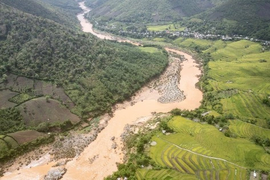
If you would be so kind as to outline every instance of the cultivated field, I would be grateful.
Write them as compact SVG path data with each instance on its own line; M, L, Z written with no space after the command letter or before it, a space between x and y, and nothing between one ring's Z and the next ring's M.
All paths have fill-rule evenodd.
M5 108L14 107L16 104L9 101L9 99L13 97L18 94L18 93L10 91L11 90L4 90L0 91L0 108L3 109Z
M186 48L191 48L195 50L200 50L205 57L211 58L208 64L207 77L208 82L207 89L212 89L211 93L215 95L219 100L222 105L223 113L231 113L241 119L249 119L251 118L256 119L258 126L267 127L267 119L270 119L270 108L263 103L263 99L270 95L270 52L263 47L260 43L245 40L235 41L214 41L186 38L188 39L178 38L173 43L177 45Z
M39 98L33 99L22 104L18 107L22 113L23 119L27 125L38 125L39 123L46 122L52 123L57 122L63 122L69 120L74 124L75 124L80 121L79 117L73 114L64 106L58 101L51 99L47 99L43 97Z
M238 179L240 180L249 178L248 169L262 169L266 171L270 171L270 155L266 153L263 148L246 139L240 138L231 138L227 137L215 127L207 124L197 123L182 117L173 117L168 123L170 128L174 129L175 133L167 135L160 133L156 134L152 139L151 142L156 142L157 144L149 149L149 155L156 163L163 168L160 170L139 169L136 173L137 179L143 179L147 177L150 179L177 179L181 178L188 179ZM232 131L242 129L238 134L242 134L242 137L249 137L253 135L244 133L254 130L254 134L259 131L258 127L250 127L252 125L238 121L232 121L231 124ZM269 130L264 130L263 134L268 136Z
M237 120L234 120L229 122L230 124L229 129L238 136L244 138L252 138L253 136L257 136L265 138L269 138L270 140L270 129L268 129L262 128L252 124Z
M25 131L21 131L13 133L8 134L8 137L9 135L11 139L15 140L18 144L19 145L21 145L25 143L31 142L39 138L46 137L47 135L43 133L38 132L34 130L27 130Z

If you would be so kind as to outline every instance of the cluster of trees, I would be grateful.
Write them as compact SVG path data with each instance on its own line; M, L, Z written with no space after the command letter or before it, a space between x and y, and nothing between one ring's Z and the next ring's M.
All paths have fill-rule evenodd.
M251 139L255 142L255 144L262 146L270 147L270 139L266 137L262 137L254 135Z
M262 100L263 104L264 104L270 107L270 98L268 96Z
M100 40L89 34L79 33L51 21L24 13L10 7L4 5L0 5L0 21L5 30L0 41L0 65L1 69L0 73L0 77L7 73L11 73L35 79L40 79L55 82L58 86L62 86L67 94L76 105L74 112L82 117L95 116L106 111L110 111L111 105L130 96L144 84L152 78L161 73L167 64L167 54L164 52L150 54L143 52L138 48L113 42L108 42Z
M5 134L15 132L19 130L21 130L25 129L25 125L23 121L22 122L22 117L19 111L15 108L9 108L7 109L0 109L0 125L1 123L0 130L0 134Z

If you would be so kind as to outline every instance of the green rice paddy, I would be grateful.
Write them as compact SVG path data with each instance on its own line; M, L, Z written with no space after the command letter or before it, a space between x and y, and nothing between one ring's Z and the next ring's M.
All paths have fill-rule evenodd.
M158 144L150 147L149 156L162 168L159 170L155 170L144 168L138 169L135 176L139 179L207 179L237 179L235 180L249 179L248 169L261 169L266 171L270 171L270 155L266 153L263 148L244 138L231 138L227 137L215 127L207 124L197 123L179 116L177 117L173 117L168 123L170 128L174 129L175 133L167 135L158 132L151 140L156 142ZM231 121L231 128L235 133L242 134L242 137L250 137L249 131L253 131L253 133L259 132L259 127L240 121ZM265 129L263 133L264 136L269 136L270 130Z

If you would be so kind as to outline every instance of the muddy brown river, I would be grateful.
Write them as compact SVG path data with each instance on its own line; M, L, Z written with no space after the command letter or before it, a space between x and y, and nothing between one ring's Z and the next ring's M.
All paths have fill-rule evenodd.
M67 171L63 177L64 180L100 180L116 171L117 169L116 163L122 163L124 155L122 151L123 146L120 137L123 132L126 125L136 122L139 119L145 118L146 120L152 117L152 112L168 112L174 108L187 109L191 110L199 107L203 96L201 91L194 86L199 81L198 76L202 74L197 63L190 55L175 49L165 48L169 52L173 52L180 55L183 55L187 59L181 63L182 70L180 71L181 79L178 86L184 93L186 97L184 101L164 104L157 101L160 96L158 92L150 88L144 87L132 98L136 103L132 104L129 102L125 102L117 107L112 118L109 121L107 126L98 135L95 141L94 141L86 147L79 157L77 157L67 163L65 167ZM45 164L47 163L41 163L36 165L36 167L19 169L19 171L9 172L5 174L5 176L1 178L2 180L11 179L17 180L22 179L42 179L45 174L47 174L53 163ZM80 22L84 32L88 32L102 39L115 40L122 42L129 42L133 44L139 44L122 38L121 39L108 35L96 33L93 29L93 25L87 20L83 16L91 10L84 5L84 2L80 2L79 5L83 9L83 13L79 14L77 17ZM112 148L112 137L116 137L114 141L117 145L117 148ZM94 161L88 162L94 157L96 157Z

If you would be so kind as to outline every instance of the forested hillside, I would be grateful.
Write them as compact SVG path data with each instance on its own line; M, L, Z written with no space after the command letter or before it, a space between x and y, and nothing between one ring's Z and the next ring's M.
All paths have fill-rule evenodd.
M269 30L270 32L270 2L267 0L217 0L206 1L198 0L193 1L181 0L177 1L171 0L146 1L146 0L135 1L127 0L122 1L118 0L87 0L86 4L92 8L93 8L88 17L92 22L96 22L96 28L114 33L119 34L119 31L136 31L145 33L146 29L146 25L167 25L171 23L176 24L184 28L188 28L189 32L199 32L204 34L227 35L231 36L236 35L248 36L259 39L266 40L270 40ZM130 37L139 37L139 35L131 33Z
M66 0L66 4L61 6L57 6L57 1L53 1L55 2L50 5L48 3L52 2L48 0L41 0L43 1L37 0L23 0L25 1L17 0L0 0L0 3L2 3L15 8L23 12L25 12L33 15L52 20L60 24L66 25L68 27L79 27L79 23L76 18L74 14L78 13L82 10L78 7L76 1L68 0Z
M89 13L95 18L99 18L103 20L115 20L125 22L141 22L139 23L148 22L160 22L178 20L185 16L191 16L199 13L205 10L213 7L223 1L220 0L213 0L209 1L195 0L191 1L185 0L177 0L179 1L171 0L141 0L137 1L129 0L121 1L123 0L87 0L86 3L89 6L95 8Z
M123 45L116 43L100 40L88 34L78 33L46 19L27 14L7 6L1 4L0 7L0 68L0 73L1 79L0 83L1 93L6 94L8 93L11 97L3 96L7 101L11 101L17 103L22 111L28 111L27 107L36 108L33 104L26 103L33 100L37 104L49 102L51 97L62 102L68 102L63 104L78 116L86 118L90 116L95 116L110 111L111 105L128 97L154 76L162 72L167 63L167 56L162 50L158 50L157 53L149 53L143 52L138 48L128 45ZM45 95L47 93L49 97L36 99L36 96ZM43 93L36 93L40 86ZM51 101L51 104L58 106L57 102ZM9 107L17 106L9 102ZM70 100L75 106L68 105ZM23 117L30 117L28 113ZM17 98L12 97L19 93ZM38 114L31 114L32 117ZM48 91L48 87L53 90ZM63 93L61 89L65 89Z

